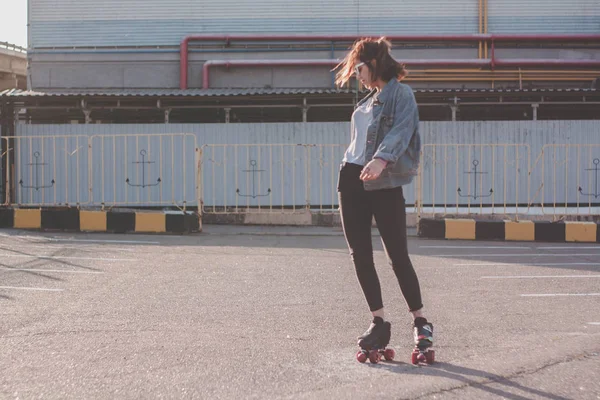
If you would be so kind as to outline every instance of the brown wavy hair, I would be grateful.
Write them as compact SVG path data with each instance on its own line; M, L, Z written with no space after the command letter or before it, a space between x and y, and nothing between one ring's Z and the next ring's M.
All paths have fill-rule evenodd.
M395 60L391 55L391 42L384 37L378 39L370 38L364 38L356 41L353 45L343 61L338 64L333 70L341 68L336 74L336 79L335 83L340 87L344 86L351 78L354 74L354 69L357 64L363 61L371 73L372 80L381 79L386 82L394 78L400 80L408 75L405 65ZM370 60L376 60L375 65L371 64Z

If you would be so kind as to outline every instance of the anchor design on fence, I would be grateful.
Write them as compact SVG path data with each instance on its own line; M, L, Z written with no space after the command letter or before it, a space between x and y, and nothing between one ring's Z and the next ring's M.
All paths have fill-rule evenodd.
M243 172L252 173L252 194L241 194L239 187L236 190L237 195L241 197L253 197L251 198L264 197L271 195L271 190L269 187L266 194L256 194L256 182L255 184L256 176L257 172L264 172L264 170L257 169L257 160L250 160L250 164L251 170L243 170Z
M157 183L150 184L146 184L145 167L146 164L154 164L154 161L146 161L145 158L147 154L147 153L143 148L139 153L141 156L142 161L136 161L131 163L136 164L141 164L142 168L142 183L140 184L133 184L131 183L129 178L126 179L126 183L130 186L135 187L141 187L141 188L157 186L161 183L161 178L159 177L156 182Z
M488 194L479 194L478 192L477 175L487 174L487 172L479 172L477 171L479 163L478 159L472 162L473 166L473 171L468 171L464 173L468 174L472 174L474 183L474 195L462 195L460 186L457 191L460 197L477 199L478 198L486 198L492 196L493 190L491 187Z
M54 186L56 180L52 179L49 185L40 185L39 180L40 180L39 173L39 167L41 166L48 165L45 163L41 163L38 161L40 156L40 152L36 151L33 155L35 159L35 163L26 164L34 167L34 174L35 186L29 186L24 184L22 179L19 180L19 183L22 188L33 189L37 191L40 189L47 188Z
M600 159L596 158L593 160L594 168L586 169L584 170L589 171L594 171L594 193L584 193L582 187L579 187L578 190L582 195L587 196L594 196L594 198L596 198L600 197L600 193L598 193L598 175L599 169Z

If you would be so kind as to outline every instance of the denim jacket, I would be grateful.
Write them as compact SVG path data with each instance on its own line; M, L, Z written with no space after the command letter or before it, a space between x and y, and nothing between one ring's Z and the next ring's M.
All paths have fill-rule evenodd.
M366 191L392 188L409 184L417 173L419 165L421 146L421 139L419 131L419 114L413 91L408 85L400 83L397 79L391 79L381 91L373 106L373 119L367 130L366 163L375 158L381 158L389 163L377 179L364 182L364 187ZM360 105L376 93L374 89L356 105Z

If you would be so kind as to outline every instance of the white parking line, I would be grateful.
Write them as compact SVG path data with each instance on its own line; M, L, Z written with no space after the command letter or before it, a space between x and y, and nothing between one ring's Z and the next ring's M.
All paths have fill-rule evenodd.
M102 274L105 272L99 271L91 271L69 270L57 270L39 269L35 269L13 268L8 268L0 267L0 271L17 272L23 271L24 272L42 272L63 273L86 274Z
M463 263L459 264L453 264L453 266L600 266L600 263L525 263L521 264L505 263Z
M22 287L1 286L0 285L0 289L19 290L41 291L48 291L57 292L64 291L64 289L55 289L43 288L23 287Z
M30 249L34 248L38 249L59 250L66 250L68 249L80 251L87 251L91 252L96 251L117 251L132 252L136 251L135 249L123 248L102 247L98 246L97 247L81 245L82 246L65 246L58 244L54 245L36 244L4 244L0 243L0 250L9 250L12 248L23 248Z
M466 257L464 256L473 257L563 257L586 256L600 256L600 253L596 253L592 254L588 253L576 254L558 254L536 253L506 254L488 254L480 253L478 254L467 254L469 255L461 254L447 254L433 255L429 255L429 257Z
M11 254L0 254L0 257L26 258L32 258L52 260L83 260L106 261L136 261L136 259L123 259L101 258L82 257L62 256L41 256L33 255Z
M58 241L77 242L100 243L115 243L120 244L118 243L127 244L160 244L160 242L152 241L136 241L114 240L99 240L75 239L53 238L48 238L49 241Z
M419 246L419 248L442 249L532 249L532 247L507 246Z
M600 293L572 293L574 294L568 293L563 293L559 294L521 294L522 297L557 297L576 296L600 296Z
M596 325L600 326L600 322L589 322L586 324L592 325Z
M600 275L536 275L531 275L527 276L484 276L480 279L539 279L552 278L550 279L557 278L600 278Z
M581 249L590 250L600 250L600 245L598 246L589 247L585 246L579 246L573 245L575 246L556 246L542 247L538 247L535 249L544 250L563 250L567 249L572 250L583 250Z

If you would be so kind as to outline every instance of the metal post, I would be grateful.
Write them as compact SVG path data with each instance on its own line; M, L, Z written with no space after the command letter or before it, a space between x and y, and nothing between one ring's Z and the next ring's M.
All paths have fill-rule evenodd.
M3 156L6 155L8 150L8 145L7 141L2 139L3 137L8 136L8 125L9 121L8 114L8 107L7 102L4 98L0 98L0 151L3 157L0 157L0 161L2 162L2 173L0 178L1 182L0 193L0 197L1 203L6 203L5 193L7 185L8 157Z
M15 134L16 118L18 118L18 112L16 112L14 107L9 100L3 99L0 105L0 137L1 143L0 152L4 156L0 157L2 164L2 173L0 178L2 183L1 191L2 191L0 198L4 204L10 204L13 200L13 194L11 190L13 186L14 162L14 150L15 142L13 138ZM3 139L5 137L12 137L9 140Z
M224 108L225 114L225 123L230 123L230 114L231 108Z
M85 110L84 108L83 112L85 116L85 124L90 124L92 120L91 119L91 110Z
M538 118L538 115L537 110L538 112L539 104L537 103L535 103L531 105L533 110L533 119L535 122Z
M302 120L305 124L307 121L307 116L308 108L306 98L303 98L302 116Z
M451 105L450 107L452 111L452 121L454 122L456 121L458 106L454 105Z

